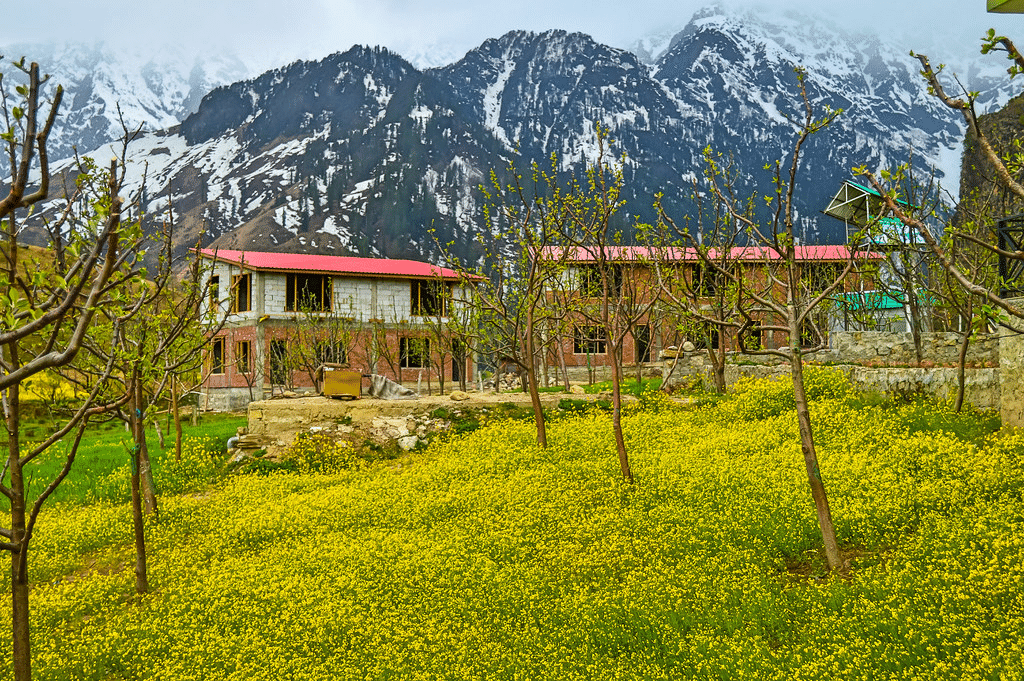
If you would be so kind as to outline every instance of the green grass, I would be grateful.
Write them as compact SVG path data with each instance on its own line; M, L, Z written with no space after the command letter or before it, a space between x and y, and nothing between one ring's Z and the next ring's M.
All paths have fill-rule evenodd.
M70 473L47 503L64 502L79 504L100 501L119 503L127 501L130 493L128 446L131 438L121 422L92 425L84 435ZM183 435L187 438L208 438L219 442L222 448L227 439L235 434L238 427L246 425L246 417L234 414L203 415L200 424L194 427L183 422ZM37 492L58 474L65 461L62 445L58 444L34 460L25 471L26 479L30 481L29 493ZM173 423L168 434L166 421L162 421L161 426L165 431L166 448L162 449L152 427L147 429L147 444L158 489L168 473L168 464L174 460L174 440ZM48 426L43 421L33 421L26 425L25 433L38 438L48 432ZM4 497L0 502L0 508L10 508Z
M635 377L626 377L620 384L622 393L639 397L644 392L656 391L661 388L662 378L643 378L639 384ZM612 381L608 380L583 386L584 390L589 394L598 394L602 392L611 391L612 387Z

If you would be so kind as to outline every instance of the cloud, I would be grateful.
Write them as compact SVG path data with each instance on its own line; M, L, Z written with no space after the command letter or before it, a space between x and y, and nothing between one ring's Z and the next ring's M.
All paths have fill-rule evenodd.
M6 8L0 28L0 44L60 41L103 41L141 46L172 43L196 50L235 50L266 66L302 58L318 58L356 44L383 45L402 53L431 49L461 54L490 38L514 29L543 30L554 28L585 32L600 41L624 48L647 33L684 26L696 10L710 3L696 0L564 0L519 0L513 3L484 0L295 0L284 2L264 0L168 0L142 3L135 0L102 0L86 3L75 0L54 0L41 6L24 2ZM979 35L990 25L1009 35L1024 34L1024 16L990 15L985 12L985 0L862 0L856 3L828 3L827 17L854 30L870 30L897 37L910 46L932 44L959 49L976 49ZM733 0L724 5L730 9L751 8L768 16L789 10L823 12L821 0L778 0L770 4L755 0Z

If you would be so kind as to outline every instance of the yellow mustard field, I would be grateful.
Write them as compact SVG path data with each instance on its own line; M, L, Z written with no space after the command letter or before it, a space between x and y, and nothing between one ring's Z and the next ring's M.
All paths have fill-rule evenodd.
M823 378L812 411L825 480L841 545L849 559L848 577L825 575L817 549L820 539L785 384L746 384L735 397L713 406L685 410L654 398L624 418L637 483L622 484L608 415L600 412L556 419L550 425L548 450L537 448L532 424L508 420L434 446L409 460L339 473L231 477L207 493L163 497L160 522L148 525L151 595L133 595L131 527L127 506L55 506L41 520L31 553L34 668L36 679L274 680L293 679L1017 679L1024 677L1024 434L966 435L980 414L955 415L944 404L855 405L841 386Z

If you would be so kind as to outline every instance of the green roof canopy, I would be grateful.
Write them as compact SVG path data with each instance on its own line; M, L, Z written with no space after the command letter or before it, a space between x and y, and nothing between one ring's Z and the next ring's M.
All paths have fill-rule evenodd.
M884 207L881 195L874 190L847 179L824 211L825 214L858 227L863 227L874 218L887 211Z
M988 0L987 5L988 12L1009 13L1024 13L1024 0Z

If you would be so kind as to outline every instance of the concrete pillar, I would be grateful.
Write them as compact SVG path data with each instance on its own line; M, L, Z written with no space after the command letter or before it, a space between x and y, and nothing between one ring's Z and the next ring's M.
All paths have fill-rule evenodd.
M1002 426L1007 427L1024 427L1024 334L1018 334L1002 329L1000 333L999 350L999 373L1001 412ZM1019 307L1024 306L1024 298L1008 301Z

